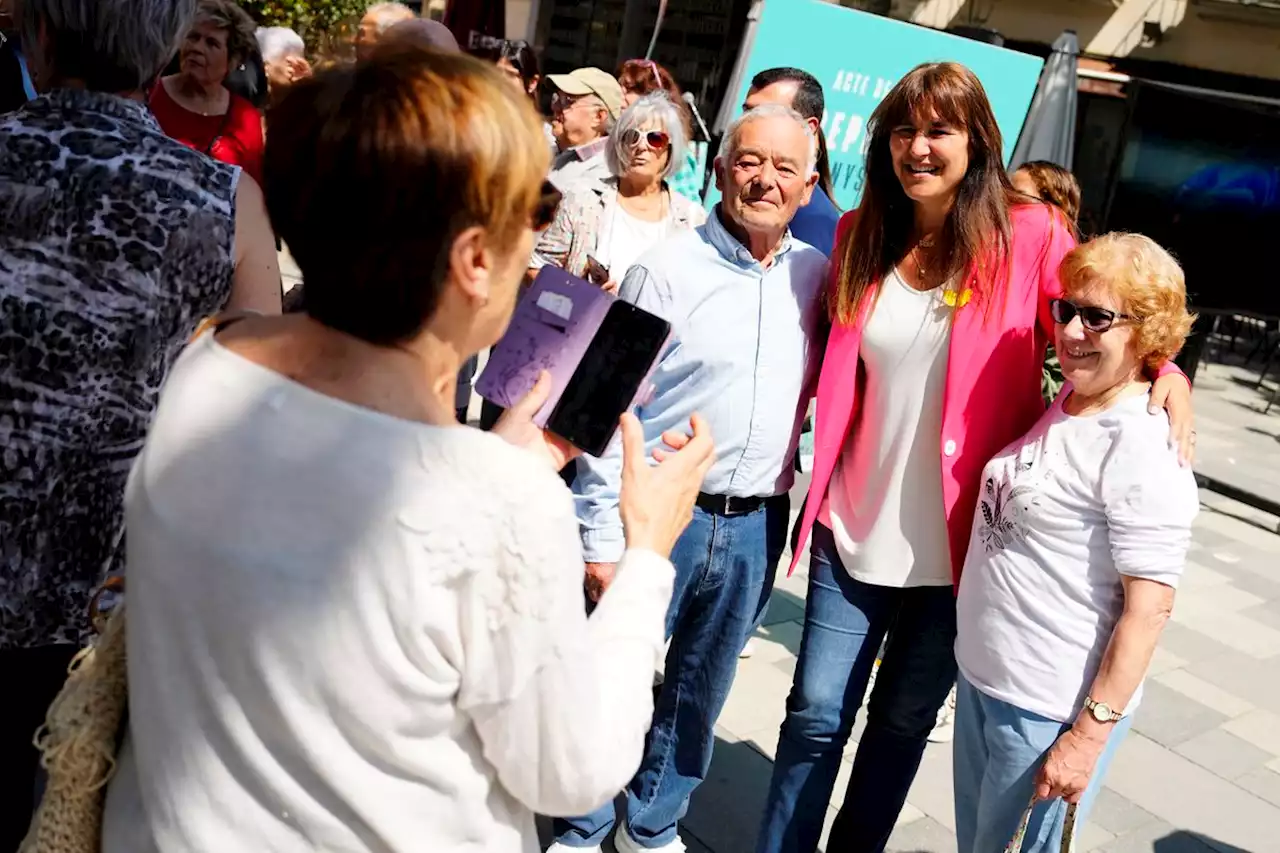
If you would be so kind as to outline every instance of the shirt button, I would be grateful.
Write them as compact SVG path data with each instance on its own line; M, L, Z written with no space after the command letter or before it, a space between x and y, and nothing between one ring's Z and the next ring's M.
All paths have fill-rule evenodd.
M944 444L943 449L944 455L948 457L954 456L957 448L956 442L953 440L947 440Z

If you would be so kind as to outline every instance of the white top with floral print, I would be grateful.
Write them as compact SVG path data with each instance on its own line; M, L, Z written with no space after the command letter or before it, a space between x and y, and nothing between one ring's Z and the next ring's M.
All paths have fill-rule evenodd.
M1182 467L1168 442L1169 422L1165 413L1149 414L1147 394L1131 397L1094 416L1069 416L1061 406L1071 389L1068 383L1048 411L1027 434L996 456L986 467L957 604L957 660L962 674L981 692L1019 708L1063 723L1074 719L1091 685L1124 604L1121 575L1177 586L1190 543L1192 522L1198 511L1198 493L1192 470ZM1142 695L1139 687L1126 712L1136 709Z

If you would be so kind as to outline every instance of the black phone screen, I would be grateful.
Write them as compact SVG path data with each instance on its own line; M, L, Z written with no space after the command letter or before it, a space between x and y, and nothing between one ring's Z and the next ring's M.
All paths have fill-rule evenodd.
M621 300L611 305L546 424L549 430L589 454L597 457L604 453L617 428L619 419L634 399L644 379L661 352L670 332L670 323L657 316Z

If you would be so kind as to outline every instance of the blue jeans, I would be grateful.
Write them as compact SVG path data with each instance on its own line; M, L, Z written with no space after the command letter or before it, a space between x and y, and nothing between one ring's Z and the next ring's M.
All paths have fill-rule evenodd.
M676 572L674 594L667 614L666 633L671 642L666 660L664 681L659 693L642 763L626 792L626 824L630 837L644 847L660 847L677 838L677 822L686 813L690 796L705 777L712 758L715 723L731 688L740 652L765 615L778 561L786 545L789 499L784 495L770 499L765 506L749 514L725 517L695 509L693 519L671 553ZM554 821L553 830L558 842L573 847L599 846L613 829L615 814L612 802L588 816Z
M793 685L788 700L757 849L758 853L811 853L816 850L842 757L883 638L888 637L842 808L832 829L828 849L848 853L878 853L884 848L916 773L929 735L954 680L955 603L951 586L898 588L869 585L852 579L840 561L830 528L814 526L804 630Z
M1004 850L1014 835L1021 817L1032 796L1034 778L1047 751L1070 725L1042 717L982 693L961 676L958 680L954 753L955 812L959 853L990 853ZM1033 811L1023 843L1022 853L1056 853L1060 848L1066 810L1064 800L1040 802ZM1077 809L1077 826L1082 824L1098 793L1115 752L1133 723L1129 716L1115 724Z

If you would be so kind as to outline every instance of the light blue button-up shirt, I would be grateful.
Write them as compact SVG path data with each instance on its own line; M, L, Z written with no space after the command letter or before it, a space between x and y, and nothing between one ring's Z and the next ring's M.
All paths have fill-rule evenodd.
M793 459L802 422L816 381L823 346L820 296L826 273L826 258L821 252L788 235L767 270L722 225L718 206L703 226L665 241L643 256L627 273L620 288L620 297L668 320L673 325L673 343L663 354L653 376L655 390L650 400L636 409L650 451L660 446L664 430L687 431L690 417L698 412L708 421L715 443L715 460L702 486L703 492L740 497L771 496L786 492L794 482ZM625 547L618 507L621 460L620 438L601 459L580 458L575 486L585 557L588 562L617 562Z

